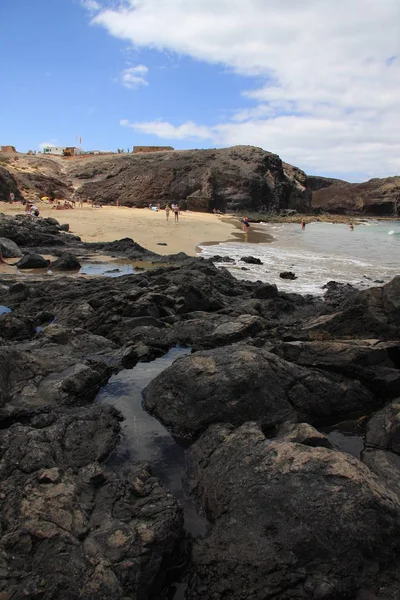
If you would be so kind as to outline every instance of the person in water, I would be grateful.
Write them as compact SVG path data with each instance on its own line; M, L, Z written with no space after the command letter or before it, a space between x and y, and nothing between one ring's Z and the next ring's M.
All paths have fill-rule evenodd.
M355 230L354 229L354 227L353 223L349 223L351 224L349 226L351 231Z
M249 222L248 217L244 217L242 220L243 227L243 231L246 233L247 233L250 227L250 223Z
M304 220L302 220L301 223L301 227L304 231L306 224Z

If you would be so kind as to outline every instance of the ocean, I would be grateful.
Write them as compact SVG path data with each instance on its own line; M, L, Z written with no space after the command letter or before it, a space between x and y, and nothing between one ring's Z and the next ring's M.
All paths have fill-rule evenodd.
M288 223L254 224L254 229L272 236L274 240L269 243L256 243L236 241L200 246L200 255L206 258L216 255L227 256L235 259L235 264L223 263L215 263L227 268L238 279L259 280L276 284L280 290L307 294L320 295L324 293L322 286L332 280L345 283L350 283L361 289L387 282L400 272L400 221L367 220L361 224L356 224L352 232L347 224L341 224L314 222L309 223L303 231L300 224ZM260 259L264 265L253 265L240 262L240 258L250 255ZM294 281L281 279L278 275L283 271L293 271L298 278Z

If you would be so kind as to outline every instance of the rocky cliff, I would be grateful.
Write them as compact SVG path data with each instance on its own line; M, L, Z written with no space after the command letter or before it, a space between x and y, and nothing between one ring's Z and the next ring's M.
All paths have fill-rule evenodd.
M151 203L179 202L182 206L192 210L220 210L235 211L240 210L266 212L290 208L303 212L309 211L311 206L311 195L305 185L306 175L301 170L286 164L276 155L251 146L238 146L232 148L213 150L194 150L131 155L117 155L97 156L65 160L54 157L34 157L19 155L4 165L4 169L9 171L24 196L48 194L52 193L62 198L69 198L75 193L75 197L106 204L118 202L122 205L143 207Z
M44 194L62 199L75 198L99 203L143 207L149 204L179 202L182 208L200 211L212 210L269 213L278 213L282 210L293 209L300 213L323 212L354 215L395 216L399 214L400 192L400 176L383 179L372 179L364 183L355 184L336 179L307 175L298 168L282 161L277 155L252 146L237 146L223 149L172 151L150 153L88 156L68 159L38 155L8 154L0 153L0 200L7 201L12 191L17 199L36 200Z
M317 210L322 210L327 212L345 214L362 214L374 216L399 216L400 206L400 176L381 179L375 178L363 183L349 183L345 181L307 177L308 188L316 190L312 192L312 209Z

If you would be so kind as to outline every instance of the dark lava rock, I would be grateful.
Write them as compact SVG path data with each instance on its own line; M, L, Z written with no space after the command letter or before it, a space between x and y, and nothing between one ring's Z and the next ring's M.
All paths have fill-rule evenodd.
M32 340L22 345L14 345L10 347L0 347L0 421L7 421L22 413L26 419L39 410L48 410L60 406L68 407L86 404L92 402L101 386L105 383L111 374L110 359L116 352L114 344L108 340L79 329L68 329L54 324L48 326Z
M358 214L381 216L393 216L397 214L398 196L400 184L400 176L381 178L375 178L363 183L349 183L341 180L325 179L327 185L314 186L315 190L312 195L312 206L314 210L321 210L333 213L339 213L351 215ZM311 180L317 178L307 177L307 185L310 185Z
M157 245L162 246L166 246L169 244L165 243L157 243Z
M400 550L399 498L388 490L360 461L346 454L323 447L315 447L305 444L284 439L268 440L255 424L248 423L235 430L231 427L220 425L211 427L187 453L188 488L206 512L210 525L209 533L195 542L192 552L192 564L187 595L191 600L222 599L241 600L245 598L254 600L323 599L355 598L360 589L373 589L378 571L382 573Z
M362 460L389 488L400 496L400 399L388 405L374 415L368 422L365 443L366 441L366 447L362 454Z
M336 309L342 307L343 303L349 299L352 295L358 292L357 288L351 285L346 283L346 284L334 281L330 281L322 287L322 289L325 289L324 299L325 303Z
M215 255L209 259L210 261L220 263L222 262L227 263L235 263L235 261L233 258L226 256Z
M298 278L296 276L293 272L289 271L284 271L286 272L281 272L279 276L283 279L294 280Z
M18 215L14 217L6 215L0 215L0 236L11 240L17 244L20 248L49 248L69 245L74 246L79 245L80 238L71 234L61 232L61 227L57 221L51 218L47 219L34 219L25 215Z
M0 251L1 251L4 258L10 258L19 257L23 256L21 251L18 247L13 241L6 238L0 238Z
M237 425L252 419L261 423L263 427L270 428L287 420L314 422L326 420L336 422L347 413L370 409L378 405L375 397L358 383L332 375L326 375L291 364L262 349L244 345L222 347L214 350L195 353L176 362L154 379L144 391L144 406L178 437L191 439L206 429L209 424L227 422Z
M34 320L28 317L17 317L11 313L0 314L0 339L13 340L18 341L31 338L35 334Z
M60 270L65 271L74 270L78 270L82 267L75 255L69 254L64 254L59 258L51 264L51 270Z
M393 398L400 394L400 342L380 342L376 340L322 341L295 341L277 343L273 349L276 354L289 361L303 366L327 370L343 374L347 377L359 379L379 396Z
M48 268L50 264L50 261L44 258L38 254L31 254L27 255L24 255L20 261L15 264L20 269L39 269Z
M256 298L261 299L265 299L276 298L278 295L278 290L276 285L266 283L264 284L259 285L253 293L253 297Z
M330 338L356 338L360 339L373 338L384 340L395 340L400 338L400 275L383 286L371 288L350 295L349 299L344 303L340 310L332 314L324 315L313 320L307 327L308 335Z
M249 256L244 257L240 258L240 262L244 262L248 264L262 265L263 263L261 260L255 257Z
M173 496L165 490L144 465L131 465L115 473L101 466L98 462L105 459L116 443L119 429L117 411L106 407L98 406L71 410L67 415L47 414L38 416L31 426L14 425L0 434L0 507L2 518L0 595L5 598L20 598L22 589L24 597L68 600L82 598L89 600L123 599L133 597L149 600L161 593L165 573L183 535L182 512Z
M114 203L118 198L120 205L144 207L153 202L178 202L181 208L204 211L214 208L223 211L256 210L265 211L293 208L301 212L309 211L311 196L305 185L306 176L304 172L283 163L278 156L252 146L237 146L230 148L176 152L147 153L119 156L98 157L93 161L74 161L70 167L70 177L83 182L77 193L80 198L91 199L101 203Z
M68 232L70 228L69 224L62 224L59 226L59 230L62 231Z
M368 421L366 439L366 443L370 446L384 450L389 450L400 455L400 399L388 405L379 411Z

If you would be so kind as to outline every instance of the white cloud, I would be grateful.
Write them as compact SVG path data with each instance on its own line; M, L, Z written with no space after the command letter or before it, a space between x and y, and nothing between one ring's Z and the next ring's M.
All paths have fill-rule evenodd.
M144 65L138 65L134 67L129 67L123 70L121 74L121 82L123 86L130 89L135 88L142 85L148 85L146 78L145 78L148 72L148 68Z
M120 123L123 126L128 127L145 134L152 134L164 139L211 139L213 135L209 127L199 126L192 122L186 122L176 127L169 123L158 120L150 122L144 122L130 123L129 120L121 120Z
M81 0L81 3L84 8L90 12L96 12L100 10L101 9L101 5L95 0Z
M221 64L247 77L255 75L264 82L258 89L250 89L250 79L244 84L245 108L239 108L231 120L208 127L190 122L174 126L165 122L133 123L135 129L169 139L200 138L222 144L245 143L259 145L310 171L360 171L366 174L392 174L399 170L400 138L400 2L395 0L245 0L126 0L121 6L100 11L92 21L106 28L111 35L128 41L138 47L172 51L211 63ZM248 108L248 101L255 101L255 106Z

